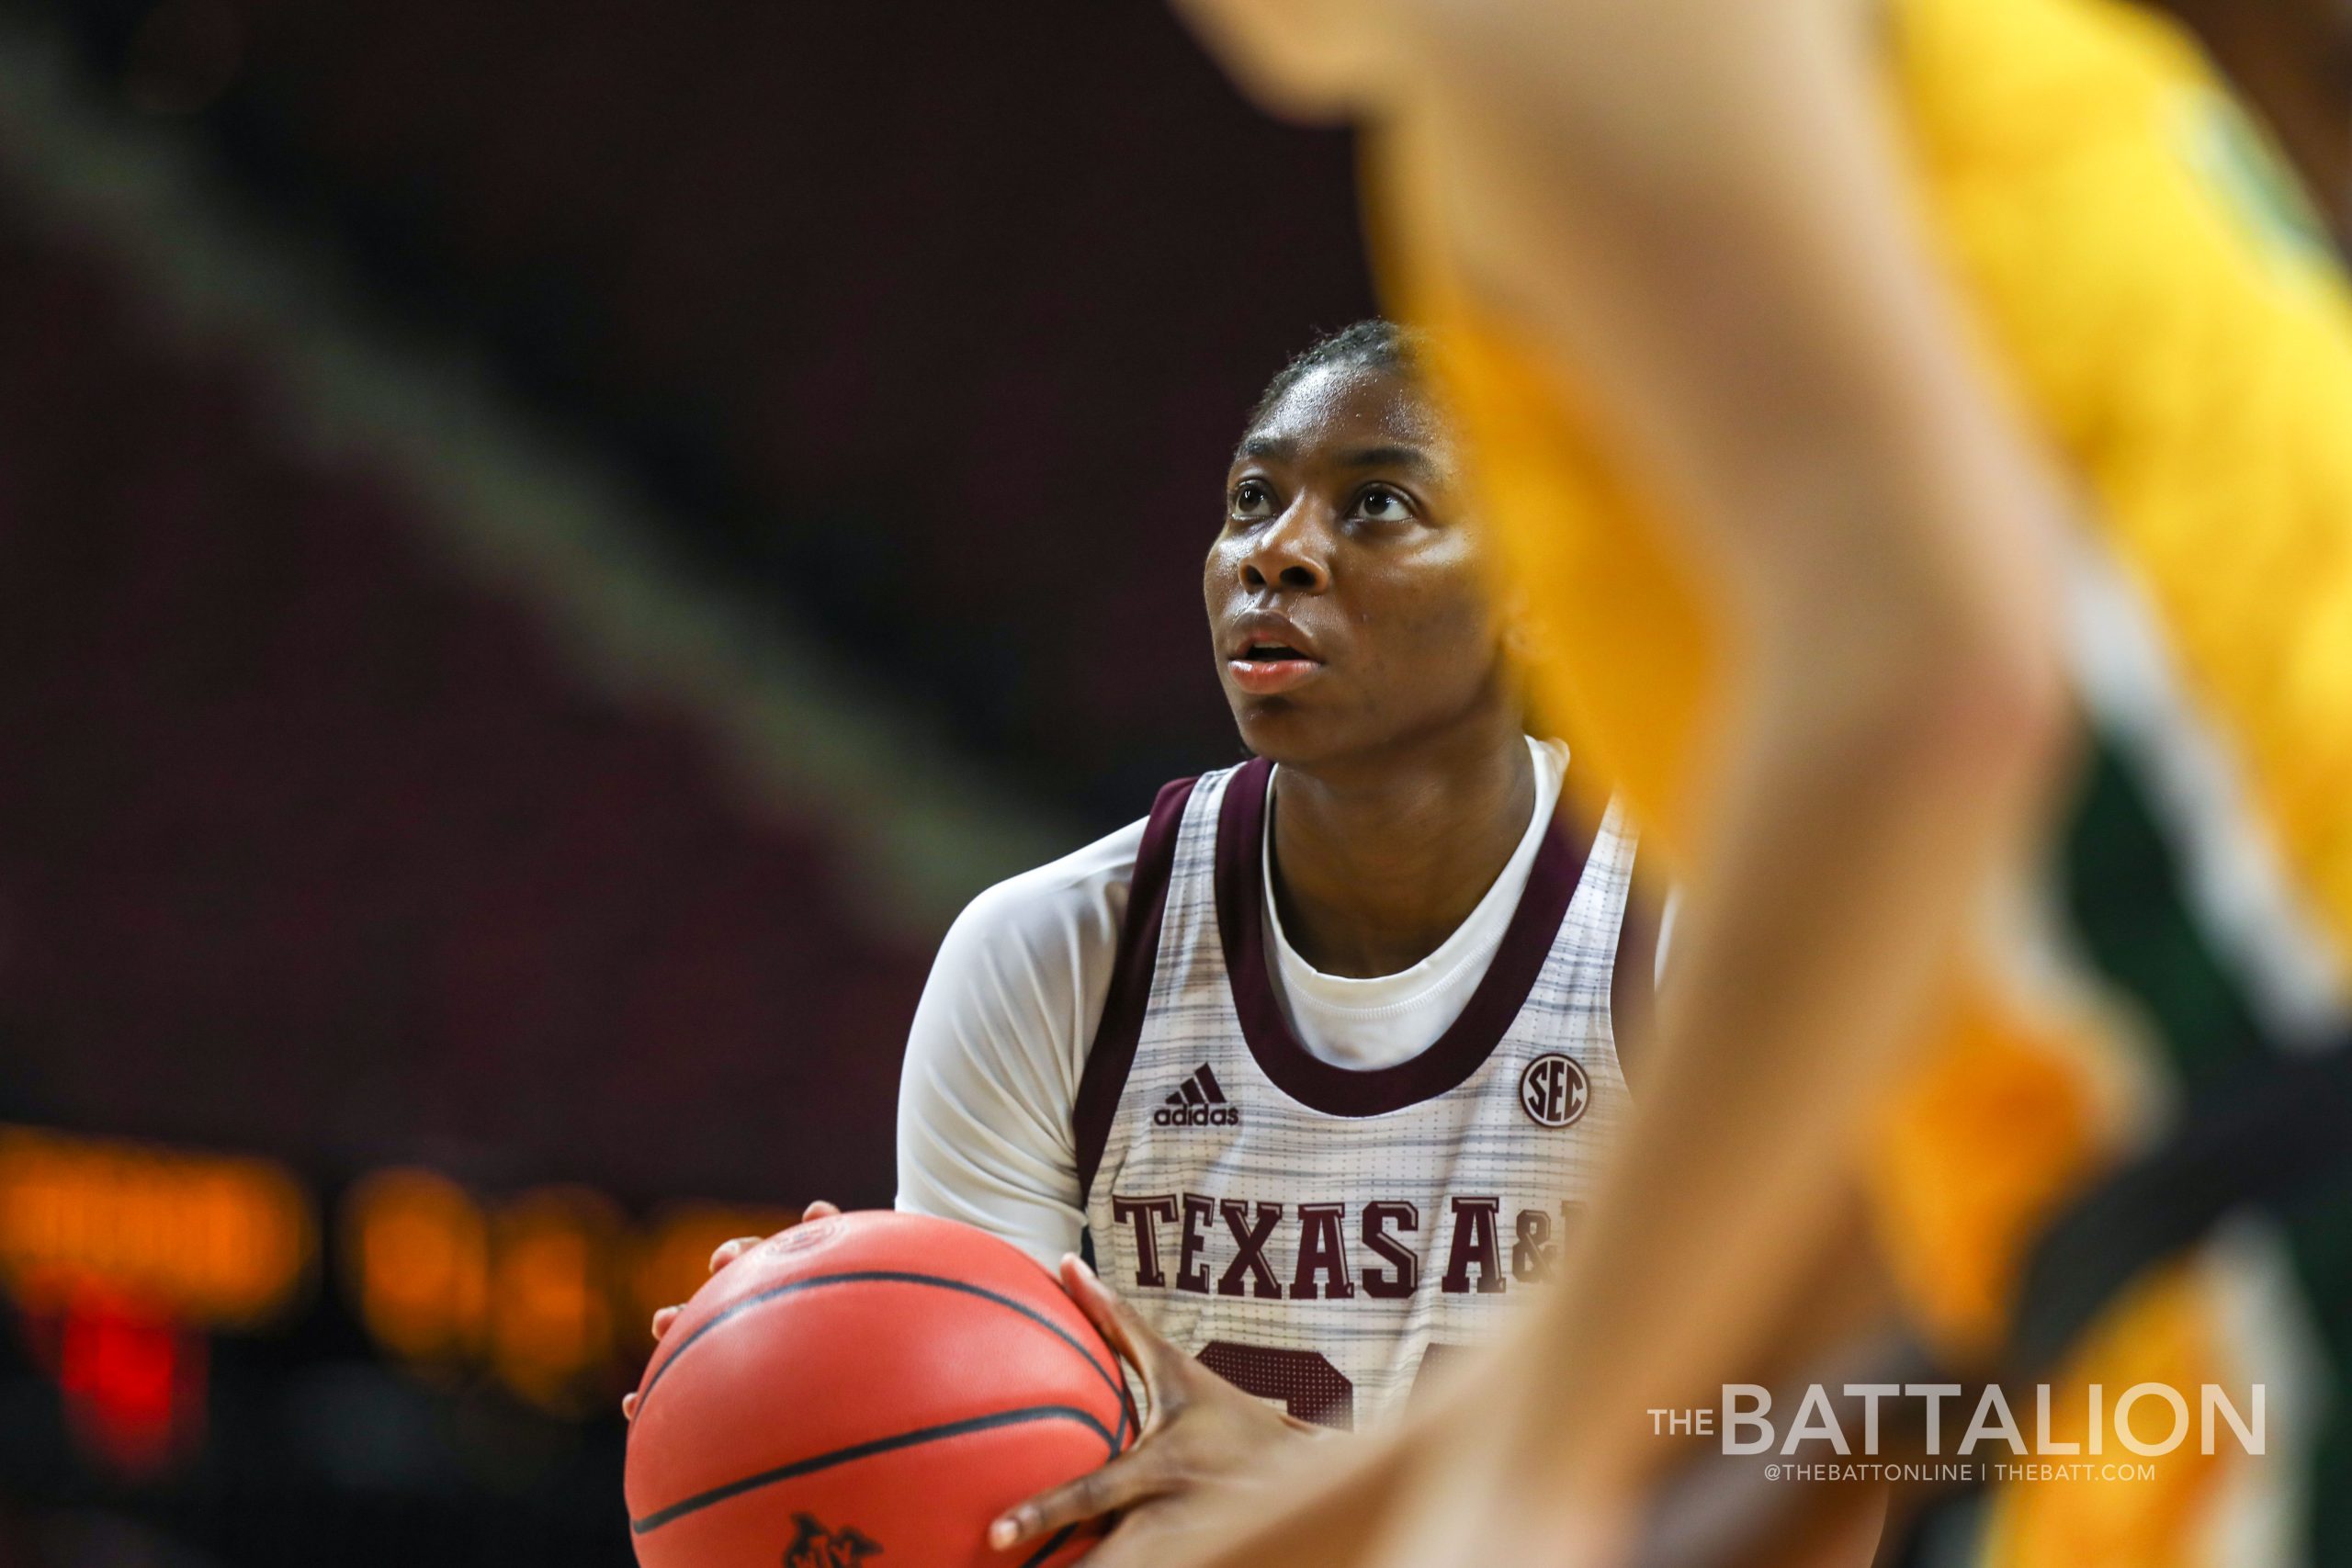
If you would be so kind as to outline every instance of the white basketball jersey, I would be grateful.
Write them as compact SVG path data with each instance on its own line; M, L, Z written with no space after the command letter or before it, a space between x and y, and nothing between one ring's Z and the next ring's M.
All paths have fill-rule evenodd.
M1398 1407L1434 1359L1492 1336L1508 1302L1546 1280L1629 1104L1611 1032L1611 996L1634 847L1611 809L1587 847L1562 817L1538 853L1510 926L1463 1014L1428 1051L1391 1067L1357 1072L1310 1055L1294 1036L1268 978L1261 852L1272 765L1261 760L1163 789L1144 837L1112 986L1078 1096L1075 1119L1089 1228L1099 1272L1164 1334L1235 1383L1324 1426L1364 1427ZM1648 942L1628 938L1627 960L1647 966Z

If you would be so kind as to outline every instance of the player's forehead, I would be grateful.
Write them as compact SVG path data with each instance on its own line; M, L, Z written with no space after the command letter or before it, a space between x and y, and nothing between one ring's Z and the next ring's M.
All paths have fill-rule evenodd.
M1448 433L1436 410L1413 379L1389 369L1355 363L1316 367L1298 378L1246 433L1237 450L1237 463L1256 460L1303 462L1337 454L1383 450L1414 453L1432 466L1449 467Z

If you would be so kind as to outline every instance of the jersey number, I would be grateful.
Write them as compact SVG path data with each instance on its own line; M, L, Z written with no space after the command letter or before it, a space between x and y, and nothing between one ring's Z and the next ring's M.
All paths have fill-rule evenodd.
M1341 1431L1353 1429L1353 1383L1319 1352L1216 1340L1204 1346L1197 1358L1204 1367L1249 1394L1282 1404L1294 1419ZM1439 1342L1429 1345L1414 1376L1416 1393L1435 1365L1454 1348Z

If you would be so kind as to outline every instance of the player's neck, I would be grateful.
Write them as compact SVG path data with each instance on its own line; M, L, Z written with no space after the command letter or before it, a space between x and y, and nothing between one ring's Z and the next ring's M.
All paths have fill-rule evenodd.
M1502 871L1526 831L1537 795L1533 763L1516 720L1479 724L1474 733L1434 735L1373 761L1284 766L1278 776L1271 819L1274 897L1287 938L1303 958L1325 974L1360 977L1396 974L1429 956L1466 919Z

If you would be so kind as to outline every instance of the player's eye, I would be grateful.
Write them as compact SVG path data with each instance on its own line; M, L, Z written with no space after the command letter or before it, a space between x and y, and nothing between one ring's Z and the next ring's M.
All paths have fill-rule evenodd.
M1270 487L1260 479L1249 479L1241 481L1233 488L1228 502L1228 513L1234 519L1239 521L1261 520L1273 515L1273 497Z
M1415 515L1411 503L1402 493L1385 486L1374 485L1366 489L1358 501L1356 510L1358 514L1372 522L1406 521Z

